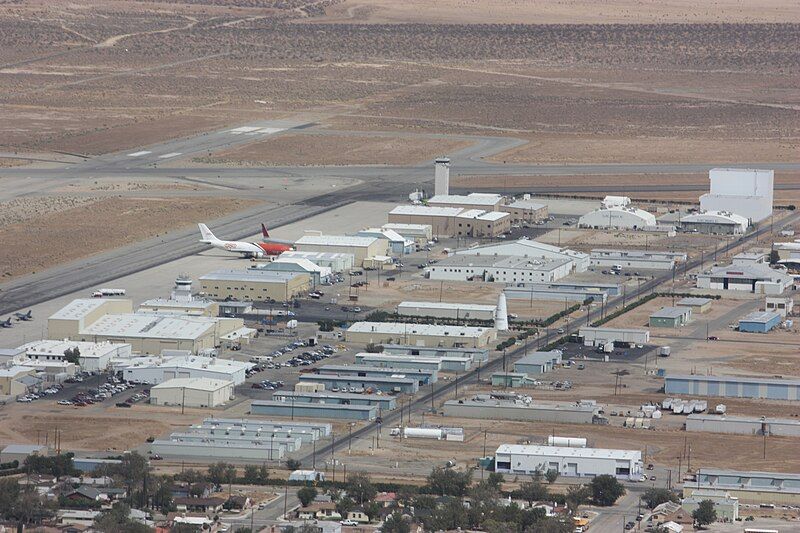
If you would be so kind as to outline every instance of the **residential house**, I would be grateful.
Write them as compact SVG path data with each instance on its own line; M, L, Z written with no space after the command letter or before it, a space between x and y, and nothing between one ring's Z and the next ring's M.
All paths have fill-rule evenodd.
M250 498L246 496L232 495L227 501L224 507L228 509L237 509L244 510L249 509L252 505Z
M686 512L679 503L669 501L661 504L655 507L651 514L653 522L657 524L671 521L680 524L687 524L691 525L694 521L690 514Z
M174 503L178 511L182 511L197 512L209 514L218 514L222 509L226 499L219 497L207 497L203 498L197 497L184 497L182 498L174 498Z
M397 501L397 496L396 492L381 492L377 493L373 501L381 506L385 508L394 506Z
M323 502L315 501L306 506L297 510L297 519L308 520L339 520L342 518L341 514L337 512L335 503L331 502Z
M364 511L363 509L358 508L348 512L347 517L348 520L352 520L357 522L361 524L365 524L370 522L368 515Z

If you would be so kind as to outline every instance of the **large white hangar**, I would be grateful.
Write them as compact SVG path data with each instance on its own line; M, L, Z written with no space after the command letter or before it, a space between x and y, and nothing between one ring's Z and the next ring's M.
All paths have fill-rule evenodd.
M750 224L748 219L740 215L727 211L702 211L681 217L680 222L682 229L689 231L695 231L699 233L731 235L745 234Z
M642 229L656 226L657 222L654 215L641 209L627 205L612 205L608 206L604 206L580 217L578 223L580 227L595 228L612 228L635 229Z

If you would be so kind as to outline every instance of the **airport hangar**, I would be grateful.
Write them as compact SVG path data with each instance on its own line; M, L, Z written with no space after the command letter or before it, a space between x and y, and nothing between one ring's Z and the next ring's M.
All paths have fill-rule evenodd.
M204 378L174 378L160 383L151 387L150 403L155 405L170 406L178 406L204 408L211 408L220 406L234 398L234 382L229 380Z
M444 318L459 320L466 319L489 321L494 321L496 317L497 305L486 305L463 303L433 302L403 301L397 305L397 314L401 316Z
M453 255L427 267L426 270L431 280L466 281L474 280L504 283L547 283L556 281L569 275L573 271L574 263L571 259L530 258L515 256L485 256Z
M528 445L516 445L504 444L497 448L495 455L495 471L502 473L532 475L538 471L557 470L562 477L592 477L600 475L607 475L630 480L638 480L642 474L642 451L632 450L602 449Z
M295 246L298 251L305 252L315 252L344 253L354 255L354 266L359 267L363 266L364 260L370 257L388 255L388 241L374 237L314 234L307 234L296 241Z
M212 272L199 278L203 292L211 297L219 300L232 299L243 301L288 301L297 296L308 292L311 285L308 273L275 271L256 269L240 270L226 269Z
M497 331L493 328L402 323L378 322L356 322L345 331L345 341L362 344L409 344L427 347L458 347L485 348L497 339Z
M665 380L665 394L676 394L721 397L729 397L780 400L800 400L800 380L793 380L754 378L735 376L676 375L666 375Z

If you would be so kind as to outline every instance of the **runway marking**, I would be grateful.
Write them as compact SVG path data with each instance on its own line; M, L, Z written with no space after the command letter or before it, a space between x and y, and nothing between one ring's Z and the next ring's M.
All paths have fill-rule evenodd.
M160 160L161 159L175 157L183 154L180 152L173 152L158 156Z
M133 152L135 153L126 154L130 157L137 157L149 154L152 152L150 151L143 150L144 151Z
M256 127L245 126L237 128L227 131L230 133L234 135L239 135L244 133L248 133L256 131L260 129L260 127Z
M286 130L284 129L286 128L261 128L251 133L247 133L250 135L261 134L271 134Z

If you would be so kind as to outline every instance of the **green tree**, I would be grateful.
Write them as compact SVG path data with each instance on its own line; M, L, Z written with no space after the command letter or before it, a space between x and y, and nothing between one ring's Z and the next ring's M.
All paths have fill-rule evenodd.
M645 491L645 492L641 497L641 499L649 509L653 509L659 505L669 501L678 502L679 500L678 496L673 492L667 489L654 487Z
M363 472L355 472L348 475L345 489L348 495L361 505L365 502L371 500L375 497L377 491L372 484L368 475Z
M228 463L222 462L212 463L208 468L208 480L216 486L220 486L227 482L229 478L230 468L233 468Z
M565 501L568 508L573 514L575 514L579 506L587 503L591 496L591 492L590 488L584 485L572 485L567 490L565 497Z
M427 483L426 488L428 492L435 494L456 496L460 497L465 495L472 480L472 469L463 472L459 472L451 468L434 467L427 479Z
M381 528L381 533L410 533L411 529L410 520L398 511L394 511L391 515L387 516Z
M530 525L525 529L525 533L570 533L575 529L570 518L560 517L549 517Z
M545 474L545 478L546 480L549 484L553 484L558 478L559 477L559 473L557 469L548 469Z
M342 496L336 503L336 510L343 518L347 516L348 513L356 507L356 503L353 499L348 496Z
M438 507L428 516L423 519L426 530L448 530L465 529L468 525L468 519L467 512L460 498L450 498L446 503Z
M0 478L0 518L10 519L12 515L14 508L20 493L20 487L16 478Z
M254 485L259 484L265 484L268 480L268 471L265 465L258 466L256 465L246 465L243 474L243 478L245 483Z
M365 513L370 521L374 521L380 514L382 507L380 504L374 501L370 501L363 504L362 507Z
M152 490L152 506L165 514L174 510L174 504L171 487L172 481L170 477L166 476L161 476L154 479L154 487Z
M548 500L550 499L550 495L548 489L539 482L534 481L532 482L525 482L521 484L519 488L512 493L515 498L525 501L529 507L533 505L534 502Z
M487 478L487 482L491 485L500 490L505 479L503 475L499 473L495 472L491 472Z
M170 529L170 533L199 533L200 531L199 526L191 524L182 523L178 523L173 525Z
M106 533L148 533L153 530L145 525L130 519L130 507L123 502L116 502L110 510L104 512L95 519L94 525L97 530Z
M774 265L778 263L779 260L780 262L780 256L778 251L774 249L773 248L770 252L769 257L769 263Z
M289 459L286 461L286 465L288 469L293 471L299 469L301 466L301 462L295 459Z
M297 492L297 496L301 503L303 507L307 507L317 496L318 494L317 490L313 487L301 487Z
M252 528L241 526L234 530L234 533L253 533L251 529Z
M64 352L64 358L67 362L75 364L79 364L79 357L80 353L78 347L73 348L67 348Z
M698 526L703 527L709 524L714 523L717 519L717 513L712 500L702 500L699 504L697 509L692 512L692 517Z
M614 504L618 498L622 497L626 492L624 486L612 475L605 474L594 477L589 485L591 489L593 502L600 506L610 506Z

